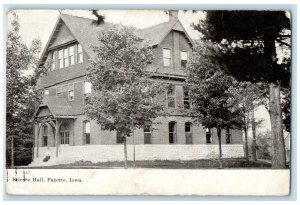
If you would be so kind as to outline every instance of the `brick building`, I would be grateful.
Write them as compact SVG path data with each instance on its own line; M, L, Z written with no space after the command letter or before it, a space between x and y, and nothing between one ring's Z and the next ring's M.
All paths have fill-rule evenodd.
M37 88L44 91L43 103L36 109L35 118L39 122L35 124L35 149L33 165L54 164L70 162L78 160L101 161L114 161L123 160L123 148L118 133L104 130L94 121L88 119L83 110L85 96L92 92L92 85L85 80L86 70L89 58L93 58L95 54L90 47L97 42L97 33L112 26L112 24L106 23L99 26L92 23L90 19L61 14L50 37L42 56L39 66L43 66L50 58L51 63L51 71L39 79ZM193 124L190 118L179 113L177 108L181 106L189 107L188 93L182 86L185 76L182 68L185 66L193 46L193 42L178 19L176 11L170 13L170 21L143 29L137 29L137 35L150 43L153 49L154 61L147 69L158 69L160 77L171 83L173 89L166 91L166 108L170 114L165 117L160 117L156 120L161 123L154 127L149 126L135 131L135 139L137 160L171 159L175 160L186 159L212 158L217 156L218 152L217 146L218 140L216 130L205 128L200 124ZM224 157L243 157L242 133L240 130L223 130L222 135L223 151ZM128 138L129 160L132 152L132 138ZM45 161L46 156L51 158Z

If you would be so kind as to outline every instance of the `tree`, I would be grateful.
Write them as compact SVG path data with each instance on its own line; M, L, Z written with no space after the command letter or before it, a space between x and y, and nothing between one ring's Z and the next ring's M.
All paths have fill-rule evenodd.
M235 79L224 72L222 68L224 65L216 63L214 59L220 58L220 51L217 46L209 42L197 42L194 48L186 69L187 77L186 83L191 92L190 98L191 98L193 116L196 121L201 122L204 127L209 128L216 128L219 142L219 158L220 168L223 168L222 161L221 130L223 129L236 128L241 127L242 118L240 110L237 105L236 95L230 91L237 85Z
M36 101L37 93L33 89L35 81L33 80L34 76L26 76L23 72L30 69L34 69L36 64L38 55L41 47L41 42L35 39L29 47L23 43L19 34L19 28L18 17L15 13L11 13L13 18L10 25L10 28L7 34L6 67L6 82L7 80L6 89L6 136L6 165L12 167L15 165L26 165L30 163L32 159L33 133L32 122L32 118L34 111L34 102Z
M100 124L103 129L108 130L115 131L121 135L124 143L125 169L127 166L127 151L126 138L137 128L141 128L145 125L151 122L163 112L164 103L156 98L164 91L163 86L159 81L155 81L151 79L152 73L146 71L147 65L152 62L152 51L150 47L138 37L135 34L133 29L125 27L115 27L99 33L99 44L93 48L96 54L95 58L91 60L88 67L87 78L92 83L95 94L91 96L85 108L87 114L90 118L95 120Z
M266 99L263 94L259 88L263 86L253 83L249 82L245 82L241 81L243 82L239 82L239 84L236 88L235 93L236 97L238 100L239 105L241 109L242 117L242 128L244 132L245 136L245 156L247 160L248 161L249 161L248 136L248 131L251 124L252 134L252 141L251 145L252 159L254 161L256 161L257 157L256 156L256 127L262 122L260 121L255 122L254 112L257 107L261 105L266 103Z
M205 20L202 20L194 27L204 35L204 38L218 43L223 46L224 57L222 59L226 66L228 72L239 80L243 81L260 82L268 83L269 87L269 110L271 122L273 142L273 148L274 154L272 160L272 168L285 168L285 151L282 127L282 117L280 99L280 87L289 87L290 75L290 57L281 63L277 63L276 48L276 44L284 46L288 49L292 46L287 42L291 35L285 35L290 28L290 20L287 12L283 11L206 11L207 16Z

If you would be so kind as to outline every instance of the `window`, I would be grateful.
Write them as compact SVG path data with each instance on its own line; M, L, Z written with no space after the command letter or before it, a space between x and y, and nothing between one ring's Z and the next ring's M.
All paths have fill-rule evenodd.
M68 52L68 48L65 48L64 51L64 67L68 67L69 65L69 57L68 54L69 56Z
M186 144L191 144L193 143L192 139L193 141L192 136L192 123L190 122L186 122L185 125L185 130L186 140Z
M62 92L68 92L68 85L63 85L62 88Z
M70 84L68 87L68 99L71 101L75 100L74 99L74 84Z
M59 50L59 54L58 59L59 68L63 68L64 67L63 58L63 50L61 50L63 49Z
M186 67L188 56L188 52L184 51L181 51L180 55L181 63L181 67L184 68Z
M84 94L90 94L91 93L92 85L90 82L85 82L84 85Z
M54 51L52 52L51 65L51 70L54 70L55 68L55 56L56 52Z
M144 125L144 144L151 144L151 142L152 128L150 122L149 124Z
M176 122L172 122L174 121L170 122L169 123L169 143L172 144L176 143L176 137L177 131Z
M49 95L49 90L47 89L44 90L44 95Z
M163 65L167 67L169 67L171 64L171 50L166 48L164 48L163 51Z
M60 95L62 95L62 86L58 86L57 89L57 96Z
M227 128L226 131L226 144L230 144L231 142L231 135L230 128Z
M116 141L117 139L116 143L119 144L123 143L124 141L123 136L122 138L122 133L117 131L117 137Z
M87 121L85 122L84 123L84 134L85 144L90 144L90 123L91 122Z
M43 142L43 146L47 146L48 144L48 126L46 125L44 125L42 129Z
M189 90L188 89L184 89L184 108L186 109L190 109L190 105Z
M175 108L175 86L170 86L167 91L167 103L169 108Z
M69 131L61 131L60 134L60 144L68 145L69 143Z
M70 46L69 49L69 57L68 55L69 59L69 63L70 65L74 65L75 61L74 56L74 46Z
M83 54L82 47L79 43L78 46L78 50L77 61L78 63L82 63L83 61Z
M210 128L206 128L206 143L212 143L211 138L211 129Z

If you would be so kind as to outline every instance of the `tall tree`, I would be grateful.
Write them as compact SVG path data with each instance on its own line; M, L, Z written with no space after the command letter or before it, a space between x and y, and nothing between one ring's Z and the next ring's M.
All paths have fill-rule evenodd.
M95 120L101 125L103 129L115 131L121 135L124 143L125 168L127 168L127 139L133 132L137 128L141 128L162 114L163 104L157 97L164 91L162 83L150 79L152 74L146 71L146 66L153 61L151 48L144 42L142 42L140 38L136 36L133 29L125 27L113 27L99 34L99 40L98 45L93 48L97 56L89 63L87 76L88 80L92 83L95 94L89 100L85 108L87 114L90 118Z
M220 168L223 168L222 162L221 129L238 128L242 126L241 112L237 104L238 101L235 94L232 91L237 84L237 83L233 77L226 74L222 68L225 64L219 64L214 60L220 57L220 51L217 46L209 42L197 42L193 50L190 60L186 69L187 77L186 83L190 90L191 95L190 96L192 104L192 110L194 119L202 124L205 128L216 128L219 142L219 158Z
M241 109L242 117L242 128L244 132L245 138L244 144L245 150L245 156L248 161L249 159L249 151L248 146L249 148L248 137L248 131L251 125L252 133L252 140L251 147L252 157L253 161L256 161L256 126L260 124L262 122L260 121L255 121L254 114L255 109L259 106L265 104L267 100L264 96L260 89L258 89L262 86L254 83L248 82L239 82L239 84L236 88L234 92L238 101L238 103Z
M246 80L254 82L267 82L269 86L269 109L273 141L273 150L274 154L272 160L272 168L285 168L285 150L282 127L282 117L280 99L280 87L289 87L290 73L290 62L288 59L282 63L277 63L276 48L276 42L290 49L290 44L286 42L286 38L290 38L290 35L286 35L286 31L290 29L290 20L287 12L283 11L206 11L206 20L202 20L194 27L204 35L204 38L220 43L223 47L224 57L222 60L227 63L227 72L229 72L238 79L243 81Z
M41 42L35 39L29 47L23 43L19 31L18 16L14 13L9 13L12 17L7 35L6 54L6 111L6 166L22 165L26 165L31 162L33 139L32 117L34 112L34 107L33 105L37 94L33 89L35 81L32 80L33 76L24 75L24 72L35 68L38 56L41 46Z

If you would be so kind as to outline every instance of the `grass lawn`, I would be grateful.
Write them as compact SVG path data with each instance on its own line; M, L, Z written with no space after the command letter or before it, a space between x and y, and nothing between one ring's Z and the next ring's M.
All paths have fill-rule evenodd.
M170 169L217 169L219 166L219 161L216 159L200 159L202 160L184 161L170 161L166 160L152 161L136 161L136 168L147 168ZM124 162L105 162L93 163L89 161L80 161L70 164L66 164L56 165L44 167L27 167L30 168L36 168L41 169L39 168L52 169L79 169L77 168L86 169L96 169L119 168L124 168ZM228 169L241 169L239 168L246 169L267 169L271 167L270 163L260 161L258 162L254 162L250 161L249 163L243 158L233 158L229 159L223 159L223 168ZM131 168L133 167L133 161L128 161L128 167ZM26 167L21 167L24 168Z

